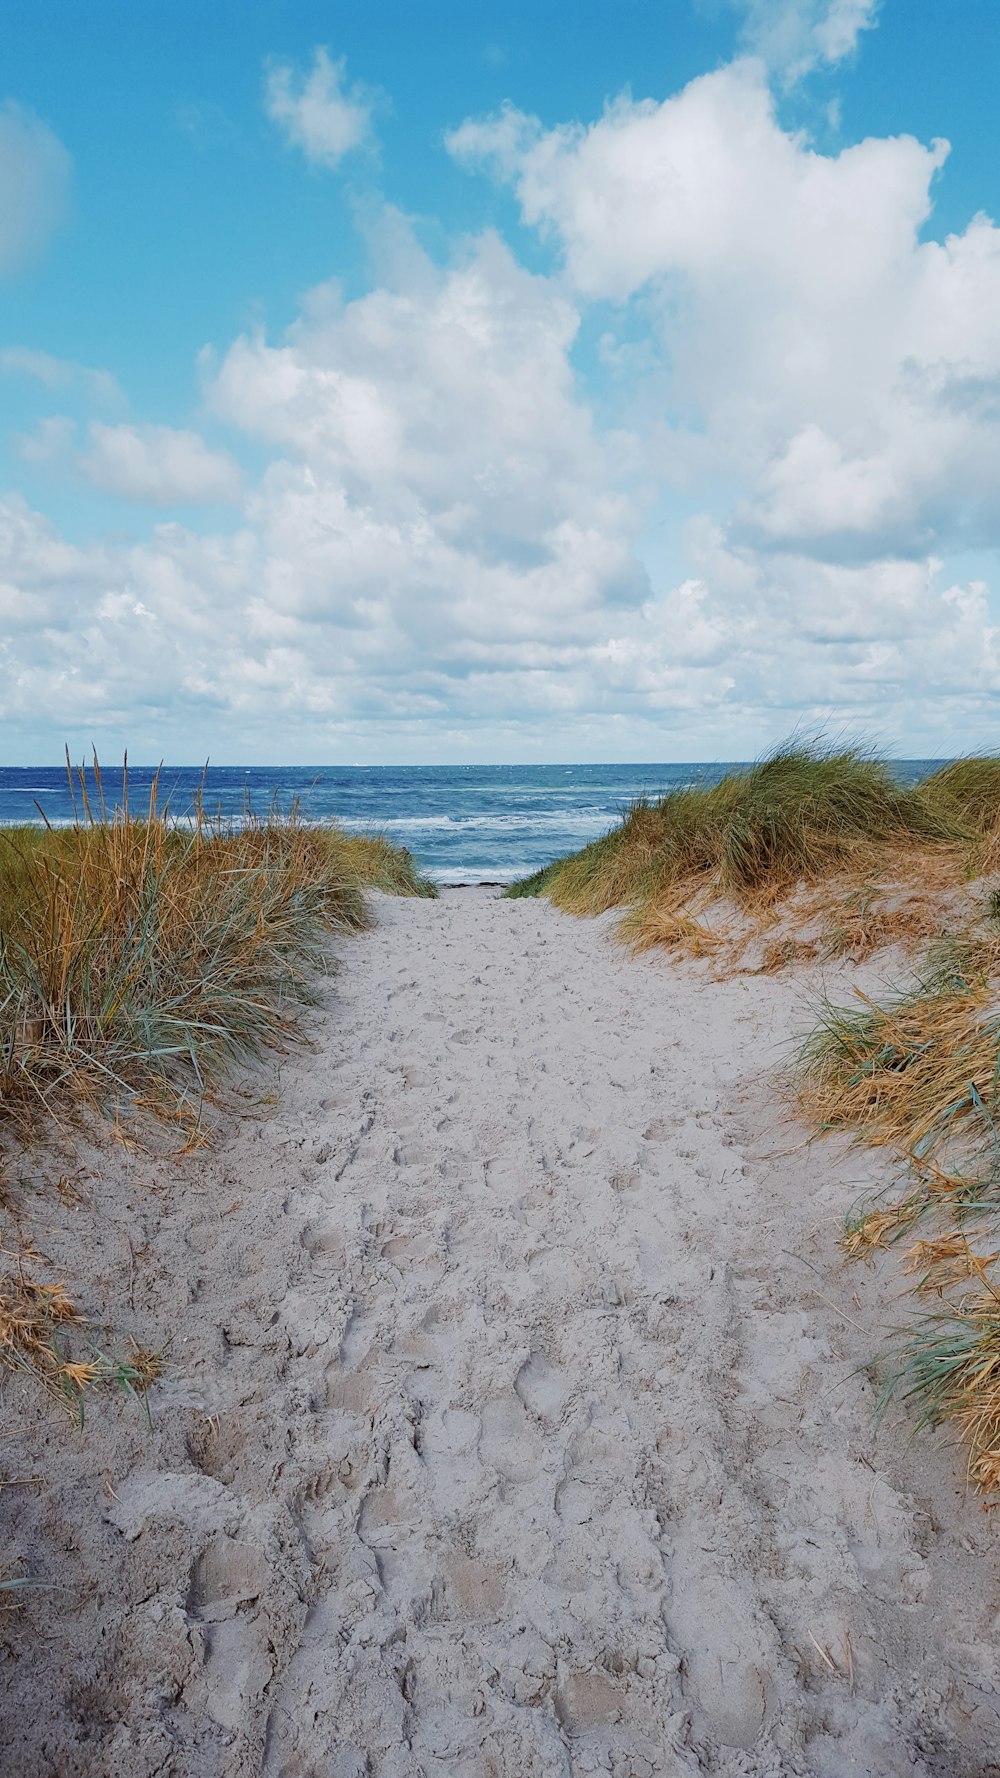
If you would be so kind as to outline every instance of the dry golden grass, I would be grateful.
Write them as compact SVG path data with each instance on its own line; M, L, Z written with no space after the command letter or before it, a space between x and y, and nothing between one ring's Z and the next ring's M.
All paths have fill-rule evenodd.
M968 906L968 848L942 842L932 846L926 843L859 847L854 858L815 882L772 886L735 898L721 893L715 880L688 879L653 892L630 907L621 920L618 936L637 953L656 947L676 950L693 957L714 956L719 975L748 969L767 974L817 960L845 958L856 963L892 945L909 952L950 930L957 908ZM759 961L747 963L759 945Z
M912 1241L902 1259L916 1303L935 1296L942 1306L933 1313L920 1309L894 1345L894 1366L885 1394L897 1392L916 1408L921 1426L951 1425L968 1449L970 1481L985 1492L1000 1488L1000 1294L992 1281L1000 1264L1000 1250L990 1244L1000 1206L1000 933L990 921L932 949L913 989L881 1005L857 992L855 1009L828 1006L805 1051L804 1105L825 1128L854 1129L866 1142L894 1147L909 1166L909 1186L898 1202L878 1206L848 1220L843 1243L851 1258L888 1246L920 1219L932 1223L926 1235Z
M785 937L769 941L764 947L761 960L755 973L774 974L790 966L813 962L821 953L821 946L814 940L805 940L792 937Z
M934 1159L946 1143L966 1135L978 1140L992 1135L998 1100L998 1034L1000 1023L995 978L1000 967L1000 935L989 934L944 947L932 960L922 985L880 1006L856 989L857 1010L826 1005L819 1028L806 1047L803 1099L807 1111L825 1128L854 1128L873 1144L889 1144L923 1161Z
M913 1290L943 1295L944 1291L965 1284L969 1279L982 1276L1000 1260L1000 1252L975 1253L968 1234L952 1234L934 1238L917 1240L904 1252L902 1269L906 1274L917 1275Z
M0 835L0 1105L9 1114L74 1102L106 1103L127 1094L168 1107L194 1108L228 1067L289 1034L297 1007L311 998L316 974L328 966L331 933L362 928L368 921L365 887L387 887L398 893L427 893L408 856L377 838L350 838L335 827L306 827L293 813L228 823L195 809L192 821L176 821L158 806L156 785L141 816L125 807L109 812L80 774L81 819L70 829L10 829Z
M620 937L638 951L660 946L699 956L714 954L719 970L744 968L749 945L767 940L761 968L769 972L812 954L860 959L892 943L912 947L946 929L957 892L979 868L984 836L964 815L953 786L928 795L898 786L885 763L861 750L831 751L792 745L709 789L691 788L671 793L658 802L640 801L602 838L511 888L512 896L545 894L563 911L584 916L625 908Z
M842 1245L850 1258L868 1257L876 1250L889 1246L915 1221L920 1212L921 1204L910 1195L894 1203L878 1208L867 1209L847 1219Z
M162 1371L162 1356L134 1345L127 1358L112 1359L91 1344L80 1346L89 1333L88 1324L61 1283L44 1284L26 1276L21 1266L0 1285L0 1355L11 1367L30 1371L56 1400L82 1418L85 1393L101 1386L112 1386L143 1397Z
M884 1400L897 1393L915 1408L919 1427L951 1426L967 1453L967 1471L970 1484L986 1495L1000 1492L1000 1294L983 1278L984 1288L933 1315L922 1317L898 1349L897 1367L887 1383Z
M836 873L803 899L799 920L809 919L820 924L822 950L827 957L847 957L857 962L893 944L911 950L944 934L953 921L956 900L969 881L969 852L966 846L941 841L926 843L888 844L859 859L851 870Z
M673 893L649 899L630 909L619 926L619 937L638 955L653 948L680 949L688 956L703 957L712 955L730 942L725 929L714 930L697 917L709 905L700 886L689 882L676 887Z

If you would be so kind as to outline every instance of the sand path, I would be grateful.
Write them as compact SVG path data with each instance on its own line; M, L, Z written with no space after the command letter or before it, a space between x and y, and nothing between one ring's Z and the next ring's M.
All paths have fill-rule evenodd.
M846 1375L868 1343L815 1296L809 1260L830 1272L845 1169L830 1151L763 1162L760 1077L789 1027L788 995L770 982L706 983L704 973L630 961L608 943L606 926L569 921L543 906L459 893L434 904L382 903L380 929L352 945L340 991L332 1151L313 1210L306 1315L327 1356L305 1533L325 1581L272 1707L268 1773L616 1774L940 1771L963 1718L941 1705L956 1666L974 1680L990 1657L954 1646L974 1639L976 1613L945 1623L943 1596L955 1597L956 1536L937 1538L927 1502L903 1494L871 1439L871 1389ZM852 1313L847 1286L823 1281ZM913 1485L922 1461L915 1452L903 1479ZM832 1674L812 1639L841 1667ZM281 1115L295 1125L294 1093Z
M890 1431L873 1442L866 1326L886 1307L885 1284L837 1265L836 1226L872 1159L816 1145L768 1111L767 1074L801 1015L794 984L763 977L713 984L702 966L630 960L610 943L607 922L576 923L545 906L462 890L433 903L380 900L377 929L349 941L311 1052L286 1066L278 1109L235 1130L223 1153L185 1163L194 1194L146 1223L164 1253L160 1305L180 1329L153 1445L136 1434L106 1460L114 1485L91 1507L77 1482L76 1522L102 1521L90 1564L100 1573L103 1657L77 1625L76 1740L61 1718L11 1772L291 1778L658 1778L700 1772L757 1778L984 1778L999 1743L995 1529L963 1492L958 1459ZM104 1736L92 1767L83 1746L99 1715Z

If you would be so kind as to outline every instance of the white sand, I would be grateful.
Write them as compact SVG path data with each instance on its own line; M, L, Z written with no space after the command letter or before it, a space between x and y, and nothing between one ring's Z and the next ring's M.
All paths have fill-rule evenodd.
M170 1377L155 1393L153 1434L126 1400L94 1405L82 1441L50 1410L6 1472L45 1473L46 1486L0 1492L0 1530L7 1559L65 1590L32 1593L0 1629L6 1643L3 1778L232 1778L543 1778L562 1774L977 1778L1000 1771L997 1533L963 1486L961 1459L899 1421L872 1435L871 1330L895 1313L893 1274L844 1269L835 1246L843 1210L883 1163L782 1122L768 1076L805 1020L801 977L712 981L704 965L629 959L609 943L607 922L574 922L544 905L462 890L436 904L379 900L379 928L347 943L309 1053L284 1063L278 1107L251 1105L212 1154L154 1164L116 1149L90 1152L80 1211L38 1210L41 1249L71 1282L90 1264L90 1306L112 1301L145 1342L173 1335ZM5 1397L7 1419L39 1418L38 1397L20 1382Z

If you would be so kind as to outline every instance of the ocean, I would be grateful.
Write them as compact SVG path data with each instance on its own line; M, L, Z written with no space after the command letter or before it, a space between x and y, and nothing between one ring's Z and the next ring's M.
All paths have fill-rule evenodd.
M207 808L238 817L248 804L260 813L276 802L286 810L296 800L304 820L319 821L335 817L352 832L381 831L395 843L408 847L425 873L438 882L512 881L601 835L634 799L697 783L710 785L742 762L706 764L538 765L366 767L208 767L163 766L160 791L177 815L186 815L202 782ZM65 769L1 767L0 772L0 824L38 821L44 818L57 826L74 820L74 811ZM129 766L129 801L138 810L147 803L154 770ZM914 783L941 761L900 761L894 766L901 780ZM122 770L101 768L109 808L122 798Z

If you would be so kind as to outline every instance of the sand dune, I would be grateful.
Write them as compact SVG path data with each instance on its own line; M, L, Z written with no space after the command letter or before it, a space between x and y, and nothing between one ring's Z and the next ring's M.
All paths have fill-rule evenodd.
M4 1776L355 1778L725 1775L729 1778L980 1777L999 1770L996 1531L964 1491L960 1458L892 1423L875 1440L866 1364L892 1288L872 1272L842 1269L835 1245L842 1211L882 1163L867 1153L817 1143L778 1112L771 1076L803 1015L801 978L711 979L707 965L629 959L609 942L609 926L467 889L434 903L380 899L378 928L346 942L308 1053L285 1062L277 1107L250 1104L212 1154L156 1163L118 1150L89 1153L87 1203L46 1237L45 1252L71 1275L85 1233L99 1290L125 1302L142 1337L173 1335L169 1377L156 1391L152 1434L129 1403L102 1402L77 1440L53 1410L23 1460L47 1485L0 1493L5 1549L65 1591L32 1593L5 1623ZM26 1383L5 1398L18 1424L39 1411Z

